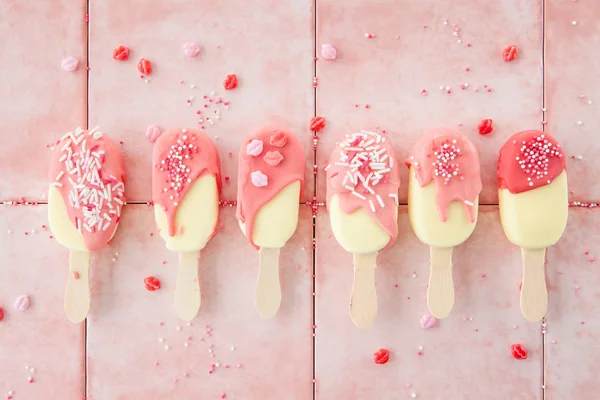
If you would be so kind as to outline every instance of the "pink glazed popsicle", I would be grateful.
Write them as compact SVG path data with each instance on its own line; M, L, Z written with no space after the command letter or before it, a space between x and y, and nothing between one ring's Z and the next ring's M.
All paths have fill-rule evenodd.
M428 305L431 313L438 319L447 317L452 309L455 300L452 273L452 248L459 245L471 235L477 222L478 198L482 188L479 157L477 150L473 144L459 132L451 129L442 128L433 130L421 137L411 152L405 164L409 167L409 186L408 207L410 223L417 237L424 243L430 246L430 275L427 296Z
M371 325L377 315L377 299L375 287L375 270L378 251L392 246L398 234L398 190L400 185L399 168L393 149L385 137L375 132L361 131L346 136L332 153L327 166L327 204L332 230L336 239L345 250L353 254L354 262L354 280L350 304L350 311L353 322L359 327L365 328Z
M152 188L156 223L162 237L165 241L168 249L179 253L179 267L174 300L177 314L182 320L190 321L197 315L201 301L201 294L199 280L198 262L201 251L216 231L219 220L219 195L221 191L220 161L216 146L206 134L192 129L179 128L168 130L159 137L155 144L153 158L153 173Z
M86 318L90 307L89 274L91 252L105 249L115 234L125 200L124 193L125 173L123 160L119 147L97 128L88 131L78 128L73 132L69 132L63 136L53 152L49 174L50 185L48 197L48 214L50 227L57 241L70 250L69 266L70 270L65 297L65 310L69 319L77 324Z
M566 158L561 147L553 137L539 130L517 132L501 148L498 164L498 177L499 209L503 229L510 242L522 248L523 276L520 302L522 313L529 322L538 322L543 318L547 309L547 293L545 275L545 260L546 248L555 244L563 234L568 218L568 191L566 169Z
M275 315L280 307L281 295L279 276L279 258L280 250L295 232L298 220L300 197L305 177L305 158L302 144L294 134L285 130L274 128L266 128L250 135L242 144L239 155L238 187L236 216L241 229L251 244L259 251L259 273L255 297L256 308L262 318L269 318Z

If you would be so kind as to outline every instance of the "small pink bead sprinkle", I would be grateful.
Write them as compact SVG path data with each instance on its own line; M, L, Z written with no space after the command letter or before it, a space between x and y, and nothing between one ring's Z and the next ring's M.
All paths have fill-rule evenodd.
M78 69L79 61L74 57L70 56L62 60L61 64L61 68L66 71L69 72L73 72Z

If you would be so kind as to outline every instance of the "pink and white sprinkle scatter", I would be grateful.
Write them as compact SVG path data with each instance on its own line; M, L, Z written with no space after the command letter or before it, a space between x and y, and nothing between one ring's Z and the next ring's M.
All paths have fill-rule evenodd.
M186 56L191 58L195 57L200 53L200 49L199 45L193 42L186 42L181 48L183 52Z
M88 249L92 251L104 248L112 235L109 226L115 228L120 219L122 208L125 203L124 190L124 170L120 154L111 154L107 159L106 148L110 148L113 152L118 153L113 142L103 136L102 132L97 127L88 131L78 128L73 132L69 132L64 135L58 145L57 164L52 167L56 174L51 184L61 192L68 207L70 220L78 231L82 233ZM109 170L103 168L109 158L111 160Z
M553 158L562 158L563 154L560 145L555 145L546 139L544 135L540 135L527 142L523 142L520 151L520 156L516 159L524 173L529 176L529 186L534 186L535 182L531 179L540 180L546 180L549 185L551 180L548 180L548 173L549 165Z
M19 296L18 296L13 304L14 309L17 311L21 312L27 310L30 306L30 301L29 296L25 295L21 295Z
M387 140L379 133L362 130L362 131L348 135L344 141L340 144L341 149L339 160L335 162L335 165L349 168L343 179L342 185L355 196L366 201L366 194L375 194L374 187L381 182L387 182L389 178L389 173L394 165L394 157L387 154L387 149L380 145ZM384 207L384 202L380 195L376 195L377 202L369 200L370 209L374 212L378 207ZM359 187L359 183L363 189L355 190ZM393 192L389 195L396 195Z
M148 140L152 143L154 143L160 136L162 132L161 131L159 127L155 125L151 125L147 127L145 135Z
M68 72L72 72L76 71L79 65L79 60L74 57L70 56L65 58L64 58L61 63L61 68L66 71Z
M335 47L333 45L329 44L323 44L321 47L321 54L324 59L329 60L335 60L337 57L337 51Z
M253 185L257 187L264 187L268 185L268 178L265 174L260 171L253 171L255 172L251 172L251 180Z

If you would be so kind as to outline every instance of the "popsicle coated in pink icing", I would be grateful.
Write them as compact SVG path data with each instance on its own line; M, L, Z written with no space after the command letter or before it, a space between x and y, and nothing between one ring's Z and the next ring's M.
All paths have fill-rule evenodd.
M260 130L250 135L243 141L238 158L238 183L236 216L238 220L245 224L245 235L252 245L258 249L252 238L254 223L258 211L288 185L296 181L300 181L301 193L305 177L305 159L303 147L296 135L284 129L268 127Z
M433 180L436 188L436 197L439 215L444 223L447 219L447 210L450 203L454 201L459 201L463 203L470 222L475 222L474 204L482 188L479 156L476 148L469 140L458 131L448 128L440 128L428 132L419 139L406 161L406 165L414 168L419 185L423 187L427 185Z
M82 235L87 249L92 252L105 248L113 236L120 218L122 207L125 203L124 191L125 175L124 163L119 147L111 139L96 128L88 131L79 128L75 131L65 134L53 152L49 174L50 183L58 189L66 206L69 219Z
M179 205L196 180L206 174L215 175L219 194L221 190L222 184L220 173L220 160L218 152L213 142L205 133L193 129L175 128L166 131L156 140L153 156L153 174L152 185L153 201L165 211L168 221L169 235L174 236L177 230L175 219Z
M537 130L530 130L516 133L501 147L498 163L498 184L500 189L507 189L512 193L520 193L550 184L556 178L566 169L566 158L561 147L553 137L544 132Z
M399 167L393 149L385 137L375 132L361 131L347 136L331 154L327 168L327 204L328 208L334 194L338 196L340 208L344 213L349 214L361 208L369 212L376 222L391 236L386 248L390 247L396 239L398 234L397 214L398 192L400 184Z

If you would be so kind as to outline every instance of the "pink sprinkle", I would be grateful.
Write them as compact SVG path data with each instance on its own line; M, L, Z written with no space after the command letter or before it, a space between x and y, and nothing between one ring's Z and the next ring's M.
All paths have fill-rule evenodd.
M420 322L422 329L427 329L436 328L437 326L437 320L431 313L427 312L421 317Z
M425 96L427 95L427 91L426 89L422 89L421 91L421 95Z
M74 57L70 56L62 60L61 64L61 68L66 71L69 72L73 72L78 69L79 61Z
M197 56L200 52L200 47L195 43L191 42L187 42L182 46L182 50L184 54L188 57L192 58Z
M26 310L29 308L30 304L30 300L28 296L26 295L25 295L18 296L13 305L15 309L16 310L21 312Z
M365 108L368 108L366 109L370 108L370 105L369 104L365 104Z
M161 132L158 126L154 125L151 125L147 127L147 129L145 135L148 140L153 143L160 137L161 133Z
M470 67L467 66L465 69L465 71L469 72L470 71Z
M251 172L251 178L252 184L256 187L263 187L268 185L268 177L260 171L256 170L258 171Z
M261 154L263 150L263 141L258 139L252 139L252 141L246 145L246 154L255 157Z
M557 342L557 340L552 340L552 344L556 344Z
M158 360L157 362L156 360L154 363L154 366L158 366L159 364Z
M167 264L167 261L165 260L163 260L162 264L165 265Z
M335 60L337 56L337 51L335 47L330 44L323 44L321 47L321 53L324 59L331 60Z
M222 393L220 398L222 399L226 399L226 394L224 393Z
M77 271L73 271L72 274L73 279L78 280L80 277L79 273Z

